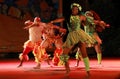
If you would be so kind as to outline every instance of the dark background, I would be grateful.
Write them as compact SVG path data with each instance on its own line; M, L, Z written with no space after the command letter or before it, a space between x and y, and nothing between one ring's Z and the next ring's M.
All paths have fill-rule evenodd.
M120 5L118 1L119 0L63 0L63 15L64 17L68 17L70 14L70 4L74 2L79 3L82 7L82 11L84 12L88 10L92 10L91 9L97 12L103 21L105 21L105 22L110 24L110 28L105 29L103 32L99 33L98 33L103 42L103 44L101 46L104 58L105 57L120 57L120 21L119 23L120 19L120 15L119 17L120 13ZM18 57L18 56L20 52L15 53L11 52L6 52L8 53L1 53L0 56L2 58L6 58L4 57L10 58L14 58ZM35 11L28 10L30 11L33 18L37 15L33 14L36 12L40 13L38 12L40 12L39 7L40 6L38 6L40 1L43 1L41 0L35 0L36 3L32 3L32 5L37 5L33 8L35 8ZM91 56L95 56L96 54L94 49L92 48L88 48L88 52L90 52L89 55ZM6 3L4 3L5 4L7 4L7 2L8 1L8 2L11 1L11 3L12 4L8 3L11 5L15 7L19 7L17 5L13 4L12 3L13 2L18 0L15 0L5 0L6 2ZM50 20L55 19L57 15L56 16L55 12L56 8L54 7L55 9L52 11L54 11L54 15L52 15L51 19L48 20ZM49 6L53 6L52 7L56 4L52 4L51 1L53 0L46 0L47 3L48 1ZM25 8L25 7L21 7L19 8L23 11L23 15L24 13ZM2 15L3 14L7 16L7 14L1 12ZM74 56L75 53L69 55ZM31 9L30 8L30 6L27 6L27 8ZM33 56L30 52L30 56L33 57ZM35 1L33 0L28 0L31 1ZM51 54L54 52L50 52ZM66 26L63 27L66 28ZM1 3L2 5L3 3ZM22 8L23 8L24 8L23 10ZM0 10L1 11L1 8Z
M120 57L120 25L119 20L120 22L120 15L119 17L120 12L120 8L119 8L120 6L118 0L64 0L63 3L63 10L64 16L68 17L70 15L69 11L70 13L70 8L66 6L70 6L70 4L74 2L78 3L83 7L82 11L84 12L88 10L93 10L98 13L102 20L105 21L105 22L110 24L110 28L105 29L104 31L100 33L100 32L98 33L103 42L103 44L101 46L103 52L103 56L112 57ZM95 50L92 48L87 50L92 52Z

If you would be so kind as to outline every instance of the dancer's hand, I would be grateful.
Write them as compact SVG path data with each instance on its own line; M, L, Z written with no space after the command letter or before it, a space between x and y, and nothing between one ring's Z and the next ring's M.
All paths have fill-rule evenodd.
M24 29L28 30L30 28L27 26L22 29Z
M66 29L60 28L60 32L64 33L65 34L66 33Z

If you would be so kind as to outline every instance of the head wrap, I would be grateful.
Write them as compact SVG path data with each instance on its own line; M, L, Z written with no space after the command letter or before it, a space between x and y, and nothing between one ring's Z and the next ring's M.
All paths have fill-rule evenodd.
M85 16L89 16L86 14L90 14L88 15L93 16L93 13L90 11L86 11L85 14Z
M71 4L71 10L74 6L78 7L79 11L83 10L82 9L82 8L78 3L75 3Z
M41 19L39 17L35 17L34 20L34 22L39 22Z

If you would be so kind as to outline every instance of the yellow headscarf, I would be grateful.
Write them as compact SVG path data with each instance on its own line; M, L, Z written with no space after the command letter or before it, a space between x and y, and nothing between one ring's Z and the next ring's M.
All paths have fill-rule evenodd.
M71 4L71 10L74 6L78 7L79 11L83 10L82 9L82 8L78 3L75 3Z

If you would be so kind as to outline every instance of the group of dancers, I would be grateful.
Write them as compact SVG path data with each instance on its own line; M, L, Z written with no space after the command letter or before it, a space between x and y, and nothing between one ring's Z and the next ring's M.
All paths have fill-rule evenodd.
M86 72L88 77L90 74L90 70L88 52L87 54L86 48L89 47L93 46L95 48L97 55L98 60L98 64L101 64L102 56L102 54L100 46L102 44L102 40L99 37L97 33L97 31L101 31L105 29L107 27L109 27L109 24L107 24L99 18L99 17L93 10L87 11L83 14L81 14L82 8L78 3L72 3L71 6L71 11L72 13L69 19L69 23L68 21L67 24L68 30L65 29L58 26L54 25L54 23L59 23L64 21L67 20L63 17L59 19L59 18L48 23L41 22L40 18L39 17L35 17L33 22L29 20L25 21L25 23L26 27L23 29L27 29L29 32L29 37L28 41L25 42L23 48L24 46L24 48L23 52L19 55L20 61L20 63L18 67L22 66L23 61L27 60L29 59L28 54L28 53L32 51L35 58L35 62L38 64L33 68L37 69L40 68L42 60L43 61L47 61L48 65L50 65L49 60L49 56L46 51L47 48L52 47L53 43L54 44L56 49L55 49L52 61L54 65L59 66L57 65L62 65L65 67L67 75L70 71L70 68L68 60L69 60L69 53L76 44L77 44L78 48L76 55L76 66L80 65L79 64L79 60L82 59L84 63ZM67 37L65 41L64 43L62 37L66 34L66 33L68 31ZM84 26L84 30L80 27ZM58 32L55 32L56 31Z
M27 29L29 32L29 39L25 42L23 48L24 46L24 48L23 52L19 55L20 61L21 61L18 67L22 66L23 62L24 61L29 59L28 54L29 53L32 51L35 58L35 62L37 63L37 65L36 67L33 68L38 68L36 69L40 68L41 62L45 60L46 62L47 60L48 65L50 65L49 60L49 56L51 56L47 54L46 50L47 48L51 48L53 44L54 44L56 48L55 52L63 53L62 52L62 37L66 32L66 30L57 26L52 24L53 23L47 23L41 22L39 17L35 17L33 22L29 20L25 21L25 23L26 27L23 29ZM58 63L54 62L54 60L58 59L56 58L56 59L54 58L53 60L53 62L57 64ZM55 57L57 57L57 54L54 54L54 57ZM55 33L56 30L59 33Z

